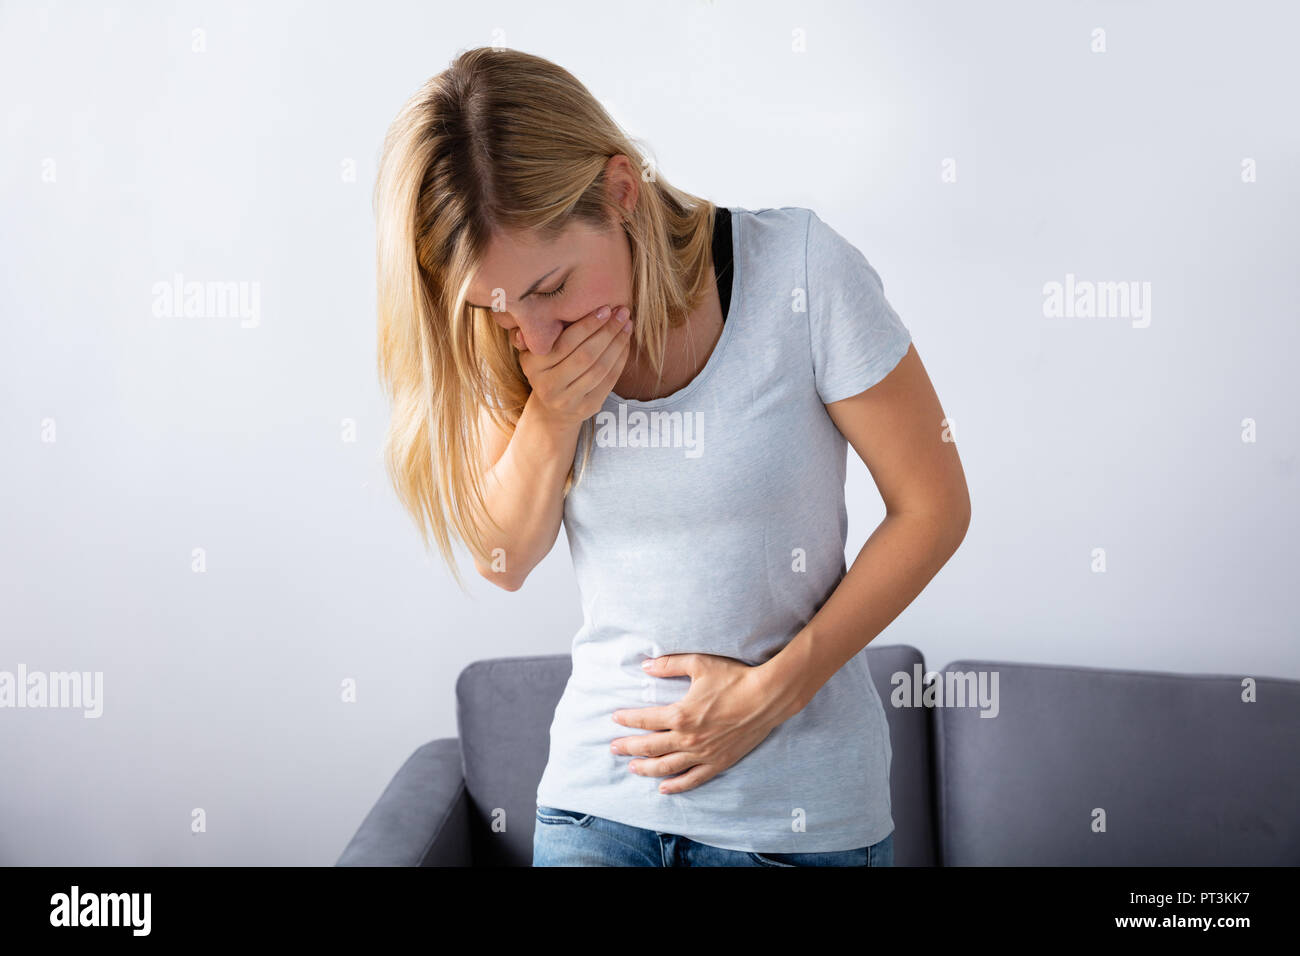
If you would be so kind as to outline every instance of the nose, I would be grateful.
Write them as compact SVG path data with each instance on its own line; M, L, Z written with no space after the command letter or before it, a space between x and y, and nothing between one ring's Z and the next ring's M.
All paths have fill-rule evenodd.
M538 355L548 355L556 340L569 323L555 318L540 318L523 315L514 319L514 327L518 329L528 350Z

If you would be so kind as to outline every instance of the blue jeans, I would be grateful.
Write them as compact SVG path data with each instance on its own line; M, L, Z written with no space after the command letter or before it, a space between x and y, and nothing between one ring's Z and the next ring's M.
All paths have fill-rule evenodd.
M539 805L536 812L533 857L533 866L754 866L783 867L814 866L893 866L893 833L875 844L848 850L825 852L759 853L719 848L680 836L622 824L598 816Z

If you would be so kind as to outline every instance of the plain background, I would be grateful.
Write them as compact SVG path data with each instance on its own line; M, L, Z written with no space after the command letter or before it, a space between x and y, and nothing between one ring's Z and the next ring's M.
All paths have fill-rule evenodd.
M955 428L974 507L963 547L878 642L914 644L933 668L964 658L1198 673L1300 678L1296 622L1298 194L1296 6L1286 3L669 3L647 4L6 3L0 10L2 241L0 669L103 671L104 716L61 710L0 710L0 862L12 864L332 864L400 763L423 741L455 734L453 683L477 658L565 652L581 618L565 537L515 594L488 585L462 557L470 594L462 593L398 506L378 453L388 412L376 377L372 189L381 135L403 100L463 48L500 43L552 58L589 86L675 185L728 206L809 206L864 251L909 330ZM259 283L261 324L244 329L237 318L155 318L151 287L179 272L191 280ZM1045 317L1043 285L1066 277L1151 283L1151 321ZM849 449L850 563L884 511L869 474ZM207 573L191 571L192 549L206 549ZM206 812L206 833L190 832L193 809ZM343 681L356 681L357 702L341 701Z

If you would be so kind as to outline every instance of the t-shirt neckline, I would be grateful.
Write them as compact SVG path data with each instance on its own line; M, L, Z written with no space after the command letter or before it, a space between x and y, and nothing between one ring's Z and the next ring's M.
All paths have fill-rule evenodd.
M637 408L655 408L680 402L698 391L721 363L724 351L743 314L743 283L736 266L740 244L741 218L734 207L726 207L729 214L732 237L731 276L731 299L727 315L724 320L721 334L704 366L690 382L668 395L648 400L626 399L611 390L605 401Z

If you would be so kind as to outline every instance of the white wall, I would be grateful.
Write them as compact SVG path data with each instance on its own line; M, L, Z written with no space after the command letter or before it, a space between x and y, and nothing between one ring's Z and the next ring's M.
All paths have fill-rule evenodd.
M331 864L401 761L424 740L455 735L453 685L460 668L478 658L565 650L581 618L564 537L518 593L495 590L463 562L473 595L463 595L399 509L378 457L386 411L375 370L372 186L381 135L403 99L462 48L496 41L550 57L576 73L652 151L672 182L726 205L812 207L859 246L879 271L956 426L975 514L965 545L880 642L915 644L933 667L968 658L1300 678L1296 633L1297 345L1297 10L1291 3L716 3L606 4L9 3L0 8L0 98L3 102L0 432L4 456L0 543L0 670L104 672L103 713L0 708L0 862L14 864ZM1043 285L1066 277L1151 283L1151 321L1045 317ZM153 285L174 276L258 284L258 321L155 317ZM850 561L884 512L868 474L850 451ZM357 704L339 702L342 680L358 684ZM191 833L193 808L206 811L207 832ZM192 549L206 549L206 573L192 572ZM957 182L940 181L944 159L956 159ZM1105 28L1106 52L1090 52L1095 27ZM806 30L807 52L791 52L793 30ZM1242 442L1243 419L1257 422L1257 442ZM1092 571L1093 548L1105 548L1106 573ZM1242 182L1243 158L1256 162L1257 182ZM342 420L356 421L356 442L341 440ZM192 52L194 28L205 30L206 52Z

